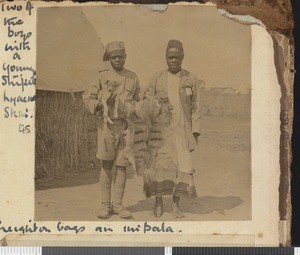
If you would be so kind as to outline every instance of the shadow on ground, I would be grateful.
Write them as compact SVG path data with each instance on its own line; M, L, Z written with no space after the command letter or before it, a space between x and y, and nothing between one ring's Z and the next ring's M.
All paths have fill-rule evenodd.
M215 211L220 214L226 215L225 211L233 208L243 203L243 201L240 197L232 196L222 197L208 196L196 197L198 198L190 199L182 198L180 202L181 202L181 207L184 208L184 212L188 213L199 214L206 214L211 213ZM127 207L131 212L152 211L155 201L153 197L148 199L140 200L135 204ZM164 211L171 212L171 206L172 198L170 197L163 198L164 206Z
M98 166L98 167L94 166L96 167L90 167L87 169L72 172L68 172L52 177L37 179L35 179L35 187L36 191L41 190L46 190L60 188L74 187L84 185L88 185L95 184L99 182L100 168L102 167ZM132 179L134 178L134 174L132 169L133 168L129 166L127 170L127 179Z

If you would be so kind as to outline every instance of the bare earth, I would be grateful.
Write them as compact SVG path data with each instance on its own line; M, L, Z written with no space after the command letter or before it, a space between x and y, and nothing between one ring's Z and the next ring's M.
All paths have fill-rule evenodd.
M181 199L181 206L185 216L180 220L193 221L214 221L251 220L251 181L250 128L250 118L219 117L204 116L202 134L198 148L193 154L195 165L198 171L195 181L198 195L197 199ZM35 198L35 220L40 221L94 221L98 220L96 216L99 207L100 195L98 180L99 176L99 169L89 169L83 172L74 173L54 179L37 180ZM138 187L137 182L129 172L123 204L133 213L133 220L146 221L153 221L157 220L152 213L154 198L146 199L141 188ZM173 220L170 210L171 197L164 197L164 208L165 212L159 220L164 221ZM115 221L121 221L115 214L108 220Z

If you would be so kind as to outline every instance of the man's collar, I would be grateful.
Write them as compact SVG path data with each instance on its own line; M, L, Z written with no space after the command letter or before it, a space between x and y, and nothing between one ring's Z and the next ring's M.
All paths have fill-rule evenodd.
M170 72L168 68L167 72L168 74L178 77L176 78L180 78L182 73L182 69L178 72L175 74Z
M126 72L126 70L124 67L123 69L119 71L114 69L114 68L111 67L110 69L111 71L116 73L121 74Z

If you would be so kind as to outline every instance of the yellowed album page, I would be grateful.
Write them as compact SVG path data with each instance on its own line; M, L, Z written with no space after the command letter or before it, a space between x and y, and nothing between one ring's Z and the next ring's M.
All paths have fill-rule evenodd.
M0 142L0 235L1 245L21 245L50 246L54 245L95 246L279 246L279 180L280 104L281 92L274 63L273 39L262 23L253 19L251 23L228 17L213 4L181 3L152 6L148 5L93 3L16 1L1 3L0 48L1 55Z

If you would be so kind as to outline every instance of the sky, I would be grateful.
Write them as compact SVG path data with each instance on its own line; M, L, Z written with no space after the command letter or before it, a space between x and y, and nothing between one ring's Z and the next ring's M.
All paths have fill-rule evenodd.
M81 7L83 13L95 30L98 37L104 45L112 41L124 41L126 48L127 57L126 62L126 68L137 73L142 87L146 86L152 76L155 72L166 68L165 55L166 46L169 39L179 39L183 44L185 56L182 67L197 75L196 76L205 82L207 87L230 87L242 92L250 91L251 79L251 33L250 26L240 24L222 16L214 6L199 5L186 7L180 6L169 6L165 12L152 11L145 7L139 6L123 6L109 5L111 6L87 7Z

